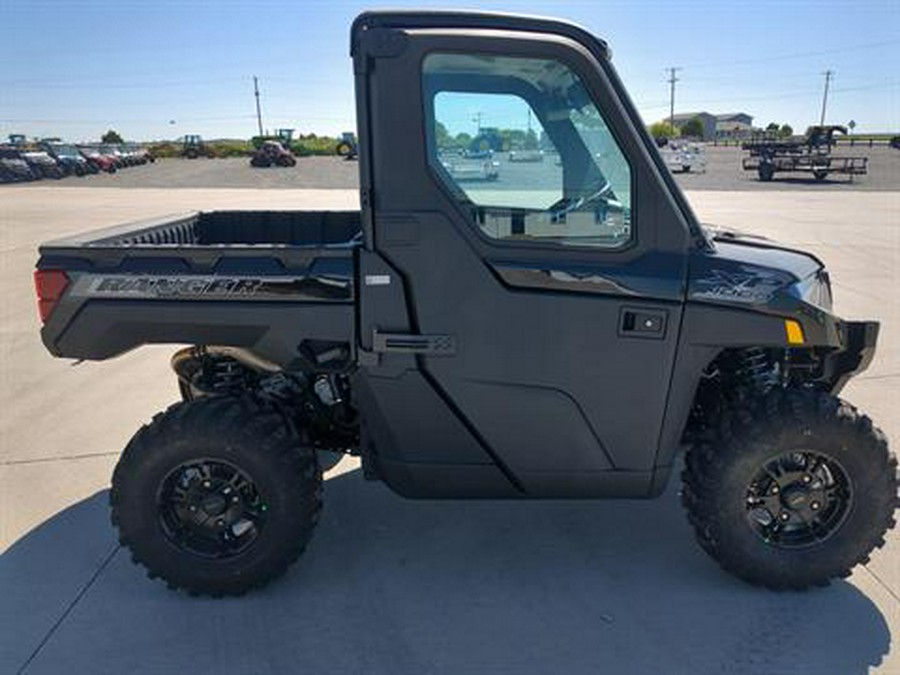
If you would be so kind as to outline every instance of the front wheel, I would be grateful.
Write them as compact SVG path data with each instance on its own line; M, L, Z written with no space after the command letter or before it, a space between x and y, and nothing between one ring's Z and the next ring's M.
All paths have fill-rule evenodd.
M888 450L886 438L867 418L847 403L824 393L782 389L734 410L725 409L714 433L689 451L684 474L683 501L700 544L724 569L751 583L775 589L798 589L826 585L830 580L848 576L855 565L867 562L872 551L884 544L884 534L895 525L893 513L898 504L897 460Z
M321 507L321 473L315 452L276 408L252 396L235 397L207 397L173 406L135 434L115 469L110 496L113 524L119 529L120 543L131 550L134 561L146 567L151 578L160 577L172 588L182 588L192 594L237 595L263 585L284 573L303 551L311 538Z

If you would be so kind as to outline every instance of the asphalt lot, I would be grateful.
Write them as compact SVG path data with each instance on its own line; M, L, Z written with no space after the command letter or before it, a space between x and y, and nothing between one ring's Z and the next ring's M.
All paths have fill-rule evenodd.
M662 499L643 502L414 502L401 499L379 484L364 482L354 462L343 461L327 476L325 512L310 550L282 581L239 600L190 599L146 579L117 545L107 516L106 489L118 453L138 426L178 397L166 347L145 348L108 362L78 365L50 358L40 343L30 275L39 241L128 220L196 208L353 208L357 200L354 191L194 189L182 173L180 189L124 189L120 181L169 170L166 162L106 177L118 189L76 189L73 182L2 188L0 203L0 459L0 673L167 673L187 667L200 672L273 673L302 671L388 673L767 673L900 673L900 659L891 639L900 633L900 536L896 530L870 564L827 589L801 594L778 594L751 588L722 573L694 544L673 486ZM838 314L884 322L873 368L851 383L843 395L870 413L896 445L900 436L900 191L875 193L835 186L786 192L691 191L688 197L703 220L764 234L819 254L831 269ZM326 161L351 174L357 165L324 159L316 172L323 181ZM226 159L179 164L228 167Z
M174 188L354 189L358 188L358 163L334 157L299 158L296 167L259 169L250 167L246 158L184 160L180 159L159 160L154 164L128 168L111 175L107 174L66 178L56 184L62 187ZM676 181L686 190L728 190L773 191L794 190L809 193L831 192L900 190L900 151L885 147L863 148L837 148L835 155L865 156L869 158L869 174L849 181L847 177L832 176L820 183L807 174L787 174L770 183L761 183L754 173L741 170L741 158L744 154L738 147L710 147L706 149L707 169L704 173L676 174ZM518 187L526 184L517 178L524 173L535 173L534 182L540 183L540 177L560 172L549 157L541 165L508 163L505 153L494 157L500 164L500 179L491 187L502 189L504 184L514 183ZM35 188L48 186L47 180L26 185ZM12 186L0 186L1 193Z
M837 157L868 157L868 175L853 177L852 181L846 176L832 174L824 181L816 181L809 173L798 173L776 174L776 179L767 183L760 182L755 171L744 171L741 167L741 158L747 154L736 147L708 147L706 151L707 169L703 174L676 174L676 180L684 190L744 190L765 192L789 190L810 193L830 192L834 190L847 191L891 191L900 190L900 151L884 146L870 148L837 146L833 154Z

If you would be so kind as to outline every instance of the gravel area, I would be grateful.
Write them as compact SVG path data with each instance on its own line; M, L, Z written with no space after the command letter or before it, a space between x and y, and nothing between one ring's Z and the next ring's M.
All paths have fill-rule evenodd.
M55 182L45 180L27 184L33 186L147 188L352 189L358 187L358 163L334 157L299 158L296 167L259 169L251 167L246 158L184 160L180 159L159 160L154 164L124 169L112 175L104 174L81 178L71 177ZM850 182L846 176L834 176L820 182L805 174L783 174L770 183L761 183L754 173L741 170L742 150L734 147L707 147L707 172L700 174L676 174L676 180L686 190L770 191L793 190L805 191L900 191L900 151L886 147L864 148L840 148L835 155L869 157L869 173ZM501 187L504 175L525 170L522 166L509 164L504 156L498 156L501 175L496 187ZM553 162L544 162L545 171L554 171Z

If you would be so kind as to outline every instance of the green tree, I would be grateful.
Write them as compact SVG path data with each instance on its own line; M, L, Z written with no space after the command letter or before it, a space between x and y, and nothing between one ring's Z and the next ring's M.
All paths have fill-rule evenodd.
M793 135L793 128L789 124L785 123L778 129L778 136L781 138L785 138L789 137Z
M465 132L461 132L455 136L455 140L457 145L462 148L468 148L472 141L473 140L471 135Z
M120 144L124 142L122 137L114 129L109 129L101 138L101 143L112 144Z
M704 138L704 128L702 120L698 115L689 120L680 128L680 136L699 138Z
M664 121L656 122L650 125L649 130L650 134L655 138L674 138L679 135L678 130L669 123Z
M444 124L440 122L436 122L435 132L436 140L438 148L445 148L453 146L454 142Z
M766 126L765 131L768 132L778 132L780 128L779 124L775 122L771 122Z

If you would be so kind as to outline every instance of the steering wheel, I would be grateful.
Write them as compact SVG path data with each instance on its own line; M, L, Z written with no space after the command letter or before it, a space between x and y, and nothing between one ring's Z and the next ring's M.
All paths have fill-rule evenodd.
M573 199L566 197L559 200L548 209L553 222L556 222L570 212L577 211L594 202L601 199L608 201L606 196L612 192L612 186L610 182L606 181L601 188L586 197L584 196Z

